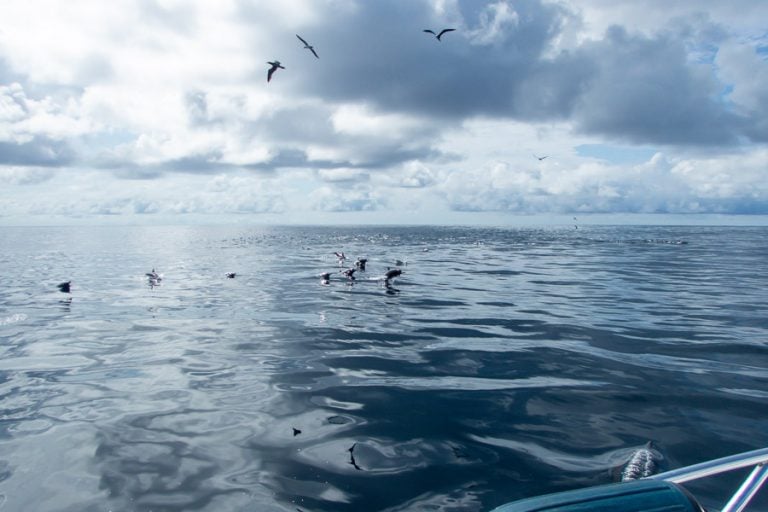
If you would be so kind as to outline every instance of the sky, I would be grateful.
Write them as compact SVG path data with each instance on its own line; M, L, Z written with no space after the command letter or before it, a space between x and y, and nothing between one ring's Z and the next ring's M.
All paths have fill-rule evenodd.
M764 0L391 0L67 0L3 0L0 13L0 224L222 222L307 224L320 223L423 223L504 222L513 219L629 218L671 214L700 218L766 219L768 215L768 3ZM267 81L268 62L276 60L284 65ZM455 28L438 40L428 29ZM303 46L297 34L314 47L319 59Z

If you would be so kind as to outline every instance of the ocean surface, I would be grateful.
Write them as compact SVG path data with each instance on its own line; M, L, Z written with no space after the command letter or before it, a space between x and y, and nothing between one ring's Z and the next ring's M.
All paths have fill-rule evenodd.
M0 227L0 511L485 511L516 498L610 482L633 451L653 440L667 469L768 446L768 227L652 227L588 226L536 229L453 227L149 227ZM741 474L694 488L706 505L718 507L717 496L737 484ZM341 276L334 251L344 251L350 267L359 256L369 259L353 284ZM388 287L379 278L399 260L403 274ZM164 278L154 287L145 274L154 268ZM768 510L765 488L752 510ZM57 283L72 280L71 294L58 291ZM334 272L328 285L320 282L322 271Z

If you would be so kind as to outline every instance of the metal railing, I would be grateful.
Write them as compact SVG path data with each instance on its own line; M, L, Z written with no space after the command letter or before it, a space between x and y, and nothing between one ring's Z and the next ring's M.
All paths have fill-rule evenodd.
M720 474L726 472L753 466L753 470L727 502L721 512L742 512L768 478L768 448L763 448L693 465L653 475L647 478L669 481L676 483L683 483Z

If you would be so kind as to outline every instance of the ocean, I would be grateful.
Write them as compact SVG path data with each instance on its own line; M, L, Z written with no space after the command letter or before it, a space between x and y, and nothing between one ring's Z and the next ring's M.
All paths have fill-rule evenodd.
M444 511L486 511L513 499L610 482L632 451L653 440L667 470L768 445L768 227L639 226L487 227L377 227L115 226L109 227L1 227L0 237L0 511ZM694 488L705 505L717 507L717 497L739 482L735 475ZM352 283L339 272L360 257L369 261ZM380 278L389 267L404 271L387 287ZM766 491L755 500L753 510L768 510ZM151 284L145 274L154 268L163 279ZM59 292L57 284L71 280L71 293ZM335 253L343 251L349 258L340 268ZM318 276L331 271L327 285Z

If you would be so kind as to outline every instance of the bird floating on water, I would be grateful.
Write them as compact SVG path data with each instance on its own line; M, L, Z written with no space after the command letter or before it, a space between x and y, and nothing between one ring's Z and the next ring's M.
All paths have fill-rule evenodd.
M267 62L267 63L271 65L270 69L268 71L268 76L267 81L269 82L271 79L273 74L278 68L283 69L285 69L285 67L281 65L280 61L275 60L277 61Z
M229 278L234 279L236 277L236 273L234 272L228 272L227 274L226 272L226 277Z
M57 286L60 291L66 293L70 293L71 289L71 281L67 281L59 284Z
M306 41L297 34L296 33L296 37L304 44L304 48L310 50L315 57L319 59L319 57L315 50L313 46L309 45Z
M436 40L441 41L441 37L446 33L451 31L455 31L457 29L450 28L446 28L437 33L430 29L424 29L423 31L427 33L430 33L436 36Z
M354 273L357 271L357 268L350 268L343 271L340 271L351 281L355 281Z

